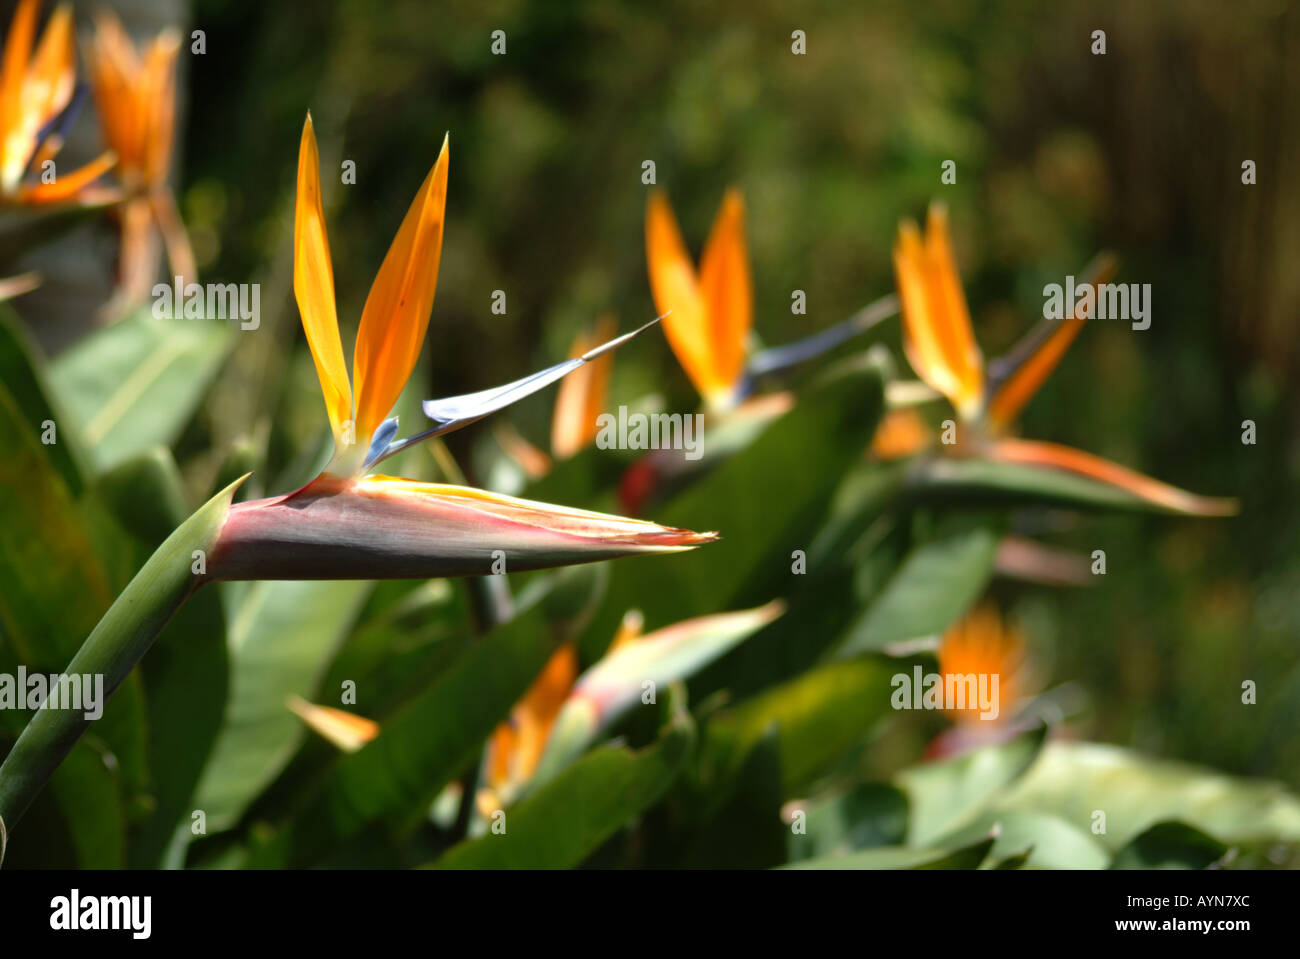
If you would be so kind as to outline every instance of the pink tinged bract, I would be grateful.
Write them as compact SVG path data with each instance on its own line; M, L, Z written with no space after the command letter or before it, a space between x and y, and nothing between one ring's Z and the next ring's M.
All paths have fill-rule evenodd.
M326 476L289 495L232 506L207 565L210 580L307 579L374 579L450 577L521 571L610 559L637 554L677 552L716 540L717 533L699 533L611 515L529 501L470 488L373 476L351 481Z

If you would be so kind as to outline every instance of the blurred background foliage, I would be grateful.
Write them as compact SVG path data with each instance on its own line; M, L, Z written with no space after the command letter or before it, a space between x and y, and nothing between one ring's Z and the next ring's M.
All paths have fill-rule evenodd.
M1300 504L1300 271L1300 187L1291 172L1300 156L1300 9L1290 2L1020 3L663 3L477 0L265 4L126 1L115 5L131 29L203 29L207 53L183 58L178 195L205 281L261 283L261 330L239 334L209 394L173 444L191 504L206 498L240 450L251 448L266 492L288 490L305 435L325 437L317 388L291 293L295 154L304 111L310 107L321 144L325 200L344 343L349 343L367 291L409 200L450 130L451 167L444 252L419 392L432 397L480 389L558 360L596 315L614 313L624 328L654 315L644 266L642 162L651 159L696 252L726 186L740 187L748 205L758 338L770 346L818 331L894 288L890 253L899 219L946 200L976 332L987 356L1000 355L1040 316L1043 284L1076 275L1099 248L1119 253L1122 281L1153 285L1152 328L1137 334L1121 322L1093 322L1022 418L1024 434L1076 445L1196 491L1241 498L1242 515L1226 520L1015 512L1010 528L1083 553L1105 549L1109 572L1094 586L1050 590L998 579L991 590L1023 628L1043 669L1084 694L1077 735L1300 786ZM646 336L616 356L610 407L656 392L669 410L693 409L697 398L661 336ZM68 290L51 285L16 304L27 328L55 357L94 326L93 310L71 310ZM934 733L935 723L906 716L862 763L871 774L888 777ZM33 256L45 268L99 251L104 284L111 280L111 229L95 225ZM472 482L484 482L496 440L483 428L455 435L449 444ZM545 448L551 401L537 396L506 414L522 434ZM779 470L752 479L778 501L788 478ZM1242 680L1259 683L1259 706L1241 705ZM1106 30L1107 55L1090 55L1091 32ZM897 322L874 335L898 354ZM490 54L491 31L506 32L507 55ZM943 161L956 160L956 185L939 184ZM807 55L790 53L794 29L807 32ZM794 289L807 292L807 315L790 313ZM1242 161L1257 163L1258 184L1241 184ZM1244 419L1257 423L1257 445L1241 444ZM509 297L505 317L489 310L496 289ZM355 185L334 174L353 160ZM367 598L335 597L355 611Z
M1285 172L1300 155L1300 125L1295 118L1300 11L1285 3L1053 4L1050 10L1009 3L697 4L336 2L290 9L197 3L194 20L208 32L210 60L191 60L193 122L187 127L184 208L210 277L251 278L264 263L279 263L279 296L263 299L267 319L305 356L287 281L294 149L304 103L312 107L328 155L357 162L357 185L327 190L342 324L354 323L393 228L448 129L453 135L447 238L429 345L429 396L465 392L559 357L590 318L611 310L631 324L653 314L644 268L642 162L651 158L697 251L725 186L739 185L748 200L758 334L771 345L822 329L894 287L889 256L897 221L939 196L949 203L972 316L987 355L1002 353L1039 314L1042 285L1075 274L1100 247L1122 255L1121 281L1153 284L1154 321L1145 333L1098 322L1025 413L1024 430L1109 456L1180 485L1243 498L1243 516L1224 522L1125 517L1096 521L1059 539L1084 550L1106 548L1110 572L1101 589L1033 593L1034 610L1062 675L1077 677L1094 699L1096 736L1241 771L1283 775L1300 787L1300 751L1291 736L1300 717L1300 503L1300 273L1300 185ZM652 340L618 358L612 403L660 390L674 409L690 408L694 394L664 343ZM521 430L542 445L550 406L541 398L516 411ZM1239 708L1239 675L1273 688L1273 707ZM313 379L301 375L306 415L319 423ZM1088 54L1092 29L1107 30L1106 57ZM1257 422L1259 444L1241 446L1241 420ZM508 316L489 313L494 289L508 292ZM957 185L939 185L940 163L957 161ZM507 55L489 53L491 30L507 31ZM808 292L808 315L790 314L792 290ZM791 30L809 34L807 55L790 54ZM1257 162L1258 185L1241 185L1242 160Z

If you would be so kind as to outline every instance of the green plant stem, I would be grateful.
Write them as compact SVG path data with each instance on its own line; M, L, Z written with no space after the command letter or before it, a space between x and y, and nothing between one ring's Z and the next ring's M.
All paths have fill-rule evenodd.
M204 581L203 573L195 573L196 551L210 552L240 479L215 496L174 531L144 565L105 614L65 670L65 674L103 675L105 700L110 698L151 646L172 614ZM83 709L47 708L37 709L0 768L0 837L12 832L17 822L93 720L86 719Z

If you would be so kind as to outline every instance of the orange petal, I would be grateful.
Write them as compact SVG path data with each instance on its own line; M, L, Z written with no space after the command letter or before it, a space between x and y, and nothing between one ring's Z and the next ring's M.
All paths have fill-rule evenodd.
M909 361L920 378L950 399L959 414L968 419L976 417L983 398L984 379L982 357L974 339L949 240L946 214L942 206L935 204L930 209L926 238L922 237L914 223L903 222L894 252L895 269L902 304L904 345Z
M1015 630L1005 626L996 609L990 605L981 605L968 613L945 633L938 652L939 671L942 676L976 676L976 688L964 687L959 680L956 688L963 689L963 699L971 692L978 692L980 677L998 676L995 717L990 711L986 719L977 697L948 712L951 719L990 722L1009 720L1015 714L1016 701L1023 685L1025 656L1023 640ZM990 694L993 690L991 680L985 679L985 690Z
M640 639L644 631L644 615L639 609L631 609L625 613L616 632L614 637L605 653L605 658L622 648Z
M1147 502L1174 512L1208 516L1232 515L1238 512L1238 503L1232 499L1203 497L1164 483L1110 461L1074 448L1052 443L1014 439L1001 439L990 445L987 456L992 460L1059 469L1074 473L1126 491Z
M142 109L147 112L143 141L140 146L145 182L156 188L166 182L169 171L173 144L175 113L175 84L176 62L180 47L180 36L173 30L166 30L155 39L148 49L139 97L143 100Z
M994 430L1002 430L1009 426L1055 368L1087 320L1087 316L1076 316L1071 303L1070 315L1058 323L1048 336L1028 355L1001 385L988 404L986 414ZM1086 273L1080 285L1087 284L1098 285L1109 282L1117 268L1116 259L1104 254Z
M113 167L117 161L116 155L111 151L107 151L89 163L69 173L57 174L54 182L48 183L39 182L21 187L18 192L20 202L36 205L55 203L69 199L89 185Z
M515 728L508 721L500 724L489 738L485 768L485 778L494 790L498 790L510 781L512 764L514 759L518 738ZM489 815L491 809L497 807L489 807Z
M551 449L556 458L563 459L570 457L593 443L598 433L597 420L605 408L613 354L607 353L576 369L562 380L558 389L552 418ZM617 330L612 317L604 316L597 323L594 333L583 333L576 338L569 354L570 358L577 358L612 338Z
M712 373L717 382L733 385L742 375L753 314L751 273L745 233L745 206L740 192L731 188L726 194L702 254L699 276L699 286L708 310Z
M646 220L646 244L649 279L657 311L664 315L663 327L670 346L698 392L711 404L723 403L735 383L719 379L713 359L708 307L669 203L661 192L654 191L648 200Z
M518 736L511 769L512 778L525 781L535 770L557 716L572 689L578 674L577 650L570 644L563 644L557 650L511 714Z
M555 720L577 677L578 665L576 649L570 644L564 644L557 649L534 682L513 709L509 720L500 724L494 732L489 744L486 773L489 784L497 790L512 782L522 782L530 777L535 769Z
M355 752L380 734L379 724L367 718L339 709L312 704L296 696L290 696L286 703L287 707L302 719L307 726L340 749L349 752Z
M75 50L71 8L62 3L55 11L46 25L26 74L22 95L23 120L33 137L66 107L72 96L75 84Z
M903 407L888 411L881 420L872 439L870 451L876 458L885 461L903 458L917 452L926 446L931 441L931 433L922 417L913 408Z
M315 364L338 451L357 443L357 434L352 428L352 397L337 322L332 268L321 198L318 151L311 118L309 113L301 136L294 229L294 290L308 342Z
M552 466L550 457L526 439L504 419L495 420L493 428L493 435L507 456L519 466L530 479L537 480L549 473Z
M97 38L101 39L101 55L109 80L109 96L99 98L102 111L107 100L111 105L114 123L105 127L106 136L125 158L122 174L132 187L138 186L145 173L147 145L154 107L149 71L137 52L133 42L115 15L108 11L101 11L97 16Z
M30 140L31 134L23 122L22 100L23 88L34 36L39 0L20 0L5 39L0 67L0 140L0 185L5 193L10 193L16 188L28 161L32 146Z
M0 69L0 93L4 101L6 122L17 115L8 111L18 104L23 80L26 72L35 33L36 19L41 0L19 0L4 43L2 65Z
M133 81L142 68L142 64L131 40L118 17L111 9L100 7L95 12L95 40L102 48L104 54L112 60L123 78L129 81Z
M443 235L450 145L445 137L440 154L409 209L373 283L362 313L354 358L354 382L357 399L357 435L367 441L375 428L385 419L396 402L419 357L434 299Z
M139 67L135 52L120 23L111 11L100 9L96 16L96 28L89 47L89 75L104 137L122 159L124 174L131 174L140 167L141 161L132 123L136 114L134 90Z

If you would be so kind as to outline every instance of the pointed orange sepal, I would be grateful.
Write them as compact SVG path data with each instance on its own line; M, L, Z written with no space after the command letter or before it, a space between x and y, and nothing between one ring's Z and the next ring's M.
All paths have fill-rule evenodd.
M1074 448L1054 443L1014 439L1003 439L990 444L986 454L990 460L1064 470L1120 489L1148 503L1173 512L1206 516L1224 516L1237 514L1239 507L1235 499L1204 497L1162 482L1108 460Z
M313 357L338 452L357 444L357 435L353 422L353 401L338 327L332 266L321 197L318 151L310 112L304 124L300 142L294 229L294 290L308 344Z
M417 362L428 325L434 299L443 238L449 159L449 140L445 137L441 152L412 203L375 278L365 304L358 332L353 367L353 382L355 389L357 435L367 440L389 414Z
M909 362L922 380L949 398L960 415L969 420L977 416L983 401L984 382L983 359L974 337L951 246L946 211L938 203L930 207L925 237L912 221L902 223L894 252L894 263L902 309L904 346Z
M568 375L559 385L552 417L551 450L556 459L569 458L593 443L598 435L597 419L605 408L613 359L613 353L607 353L585 364ZM616 328L613 318L607 315L598 320L594 332L581 334L574 340L569 358L577 358L614 337Z
M1089 317L1077 314L1072 303L1069 315L1058 323L1055 327L1003 382L989 401L986 412L991 427L996 431L1006 430L1056 367ZM1104 253L1087 272L1081 284L1097 286L1109 282L1119 265L1113 256Z
M725 406L735 387L735 372L724 363L720 365L710 304L681 236L677 222L667 198L656 190L648 200L646 219L646 246L648 271L652 293L658 312L662 315L665 335L679 362L706 403L712 406ZM727 243L722 240L734 230L724 222L719 241L722 245L714 255L715 264L711 269L711 287L719 297L736 272L734 253L727 253ZM723 355L730 355L729 347Z

